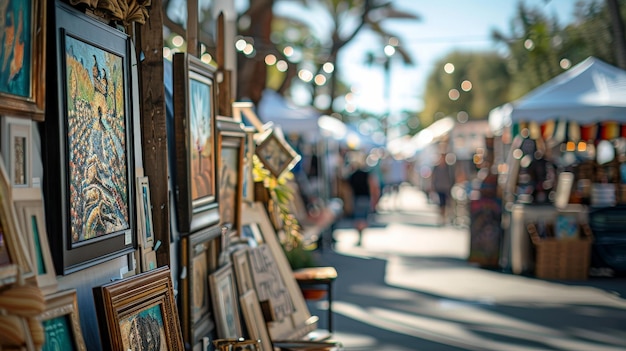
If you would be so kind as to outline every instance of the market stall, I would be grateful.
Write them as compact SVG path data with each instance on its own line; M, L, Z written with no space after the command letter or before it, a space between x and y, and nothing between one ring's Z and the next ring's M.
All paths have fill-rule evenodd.
M621 125L626 122L626 72L593 57L589 57L577 65L532 91L518 100L495 109L490 116L490 124L494 131L509 126L514 137L508 155L506 167L507 180L503 184L505 209L511 214L504 221L505 230L501 266L517 274L530 273L536 271L534 251L536 244L531 243L527 225L532 224L540 229L539 236L544 239L562 236L564 217L573 217L573 228L588 222L597 223L599 219L593 218L600 209L617 205L625 200L621 195L624 183L620 173L621 165L625 159L623 137L626 130ZM608 239L600 237L601 233L597 231L594 238L594 260L592 264L607 265L595 248ZM562 174L571 178L567 187L558 188L559 183L564 184ZM555 206L555 198L565 198L563 207ZM620 267L612 266L616 272ZM610 240L617 240L614 234ZM541 213L539 220L536 213Z

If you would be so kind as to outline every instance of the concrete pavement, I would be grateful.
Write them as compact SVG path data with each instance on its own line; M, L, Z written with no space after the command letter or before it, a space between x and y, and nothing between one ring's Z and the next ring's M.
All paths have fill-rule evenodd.
M587 281L571 282L551 281L480 268L466 261L469 248L469 229L450 226L437 227L437 208L426 201L424 194L409 186L403 186L393 209L389 198L381 198L378 213L364 233L363 246L355 246L357 235L348 219L341 220L332 234L336 242L333 250L327 247L316 252L320 264L336 267L339 276L333 287L334 339L342 341L346 350L387 350L391 351L420 350L554 350L609 351L626 350L626 278L591 278ZM327 326L326 315L327 301L309 301L311 312L320 317L320 328Z

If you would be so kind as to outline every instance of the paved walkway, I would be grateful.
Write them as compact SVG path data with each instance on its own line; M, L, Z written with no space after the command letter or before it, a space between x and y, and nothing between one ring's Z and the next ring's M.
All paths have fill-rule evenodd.
M424 194L411 187L402 187L396 207L392 209L386 198L381 199L379 213L364 234L362 246L355 246L357 234L348 220L341 220L333 234L336 241L334 249L327 248L318 252L320 264L334 266L340 275L334 286L334 338L343 342L346 350L381 350L388 351L425 350L552 350L609 351L626 350L626 278L593 278L580 282L548 281L481 268L466 262L469 246L469 230L451 226L437 227L437 208L426 201ZM320 327L324 329L327 303L323 300L308 303L312 313L320 316Z

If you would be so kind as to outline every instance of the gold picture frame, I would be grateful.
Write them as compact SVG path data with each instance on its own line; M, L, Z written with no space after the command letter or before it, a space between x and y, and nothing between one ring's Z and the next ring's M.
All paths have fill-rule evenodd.
M93 288L93 291L100 331L101 340L104 348L113 351L126 351L138 343L148 344L151 348L160 349L161 345L166 345L168 350L177 351L185 350L175 301L170 269L165 265L154 270L142 273L117 281Z
M56 293L45 295L46 310L37 317L37 320L42 323L45 336L45 342L41 350L54 350L60 348L81 351L87 351L81 330L77 300L76 289L57 291Z

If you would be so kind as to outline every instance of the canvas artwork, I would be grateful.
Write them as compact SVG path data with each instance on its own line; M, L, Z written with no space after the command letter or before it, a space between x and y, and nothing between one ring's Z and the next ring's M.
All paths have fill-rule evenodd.
M222 147L221 152L221 167L219 171L220 195L220 218L223 223L233 225L237 222L236 215L237 196L238 182L238 163L240 150L233 148Z
M2 6L0 6L0 43L2 48L0 51L0 92L19 96L27 98L31 96L31 91L30 80L33 73L30 65L32 54L32 35L31 30L32 13L34 5L32 1L12 0L2 1Z
M166 340L165 330L161 308L161 304L157 304L123 318L120 319L120 331L123 345L125 350L144 350L167 351L168 347Z
M125 101L123 66L122 58L66 34L65 39L67 106L67 139L69 154L68 170L69 174L69 208L71 219L71 243L77 243L130 228L128 202L129 193L127 160Z
M195 77L190 74L189 88L190 92L190 130L191 162L190 166L191 170L191 195L192 201L206 197L215 196L214 182L213 178L214 158L212 116L212 102L209 98L212 94L211 90L212 86L200 80L192 78Z

